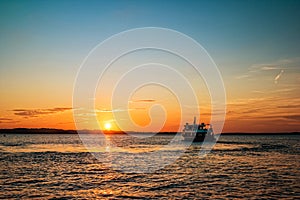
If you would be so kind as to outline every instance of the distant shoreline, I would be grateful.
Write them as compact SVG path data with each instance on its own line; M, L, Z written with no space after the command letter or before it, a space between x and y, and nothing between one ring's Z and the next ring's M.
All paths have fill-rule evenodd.
M11 129L0 129L0 134L77 134L79 133L75 130L65 130L61 129L45 128L15 128ZM234 132L232 133L223 133L220 135L300 135L300 132L287 132L271 133L273 132L265 133L248 133L244 132L238 133L239 132ZM109 135L110 134L128 134L122 131L102 131L105 134ZM85 134L92 133L98 133L102 132L99 130L80 130L80 133L87 133ZM154 134L151 132L136 132L130 131L127 133L140 134ZM165 134L174 135L177 133L175 132L158 132L160 133L156 133L160 135Z

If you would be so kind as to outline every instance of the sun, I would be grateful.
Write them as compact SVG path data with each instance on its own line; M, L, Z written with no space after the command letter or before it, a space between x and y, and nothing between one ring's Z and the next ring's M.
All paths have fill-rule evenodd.
M106 122L104 126L105 130L110 130L111 128L111 123L107 122L107 124Z

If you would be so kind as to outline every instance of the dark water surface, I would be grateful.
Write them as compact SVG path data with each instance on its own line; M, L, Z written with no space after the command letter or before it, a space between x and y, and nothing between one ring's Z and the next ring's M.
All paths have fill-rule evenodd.
M5 137L0 134L0 198L5 199L13 198L18 199L22 198L51 199L59 198L64 199L90 199L94 198L101 199L137 199L142 198L189 199L231 199L235 198L254 199L300 199L300 136L296 135L276 136L222 136L210 154L203 158L198 157L200 144L193 144L177 161L154 173L125 173L116 171L101 162L88 152L77 135L50 135L28 134L24 135L10 134ZM132 142L128 135L115 135L113 139L135 151L131 152L137 154L150 150L156 146L167 143L173 136L158 136L146 143ZM126 163L131 160L121 160Z

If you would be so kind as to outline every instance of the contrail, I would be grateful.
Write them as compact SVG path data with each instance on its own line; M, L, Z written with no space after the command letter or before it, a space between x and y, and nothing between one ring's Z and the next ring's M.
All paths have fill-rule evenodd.
M284 72L284 70L281 70L279 74L276 76L274 80L275 84L277 84L279 79L282 75Z

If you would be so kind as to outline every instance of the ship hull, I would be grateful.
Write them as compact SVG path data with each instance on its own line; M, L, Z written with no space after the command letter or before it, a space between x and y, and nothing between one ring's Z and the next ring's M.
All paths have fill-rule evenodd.
M184 141L195 142L203 142L206 138L206 141L215 141L215 139L213 135L208 135L207 133L203 133L202 131L202 133L188 132L184 132L182 135L184 139Z
M199 142L203 142L205 138L205 136L200 136L198 135L194 136L196 135L192 136L183 136L185 142L186 141Z

